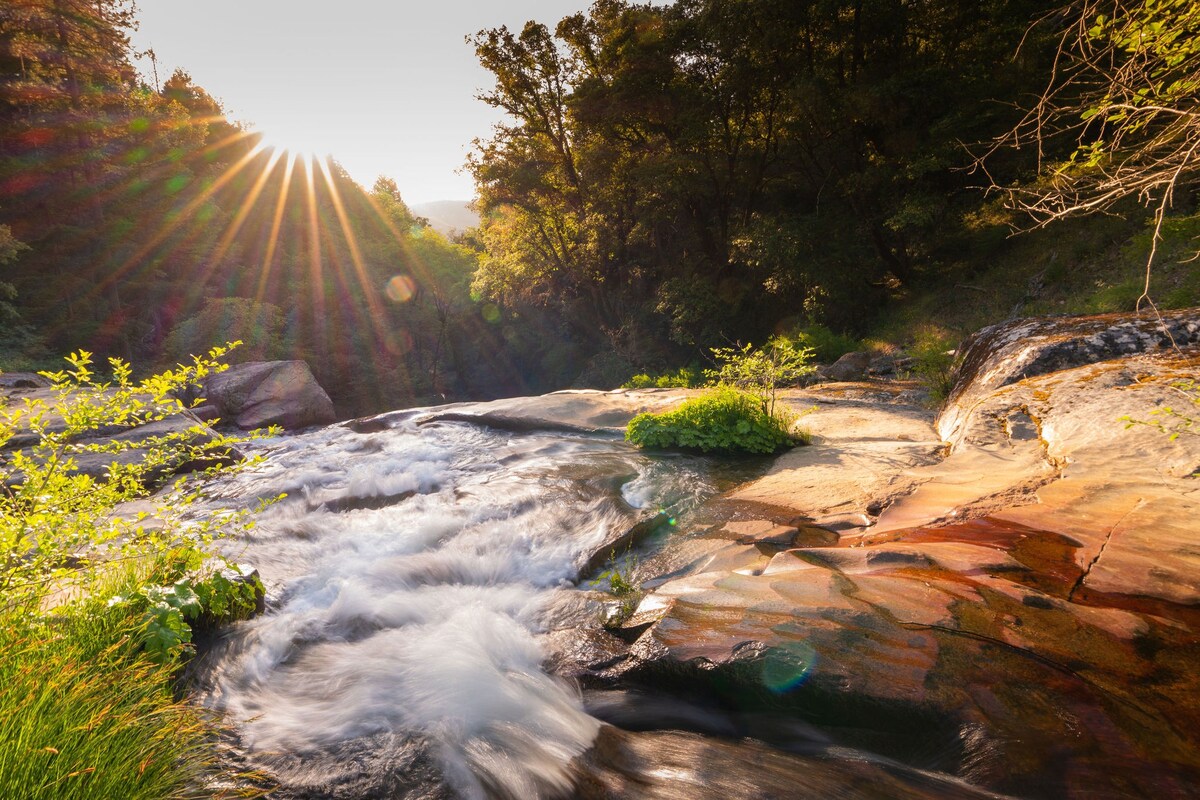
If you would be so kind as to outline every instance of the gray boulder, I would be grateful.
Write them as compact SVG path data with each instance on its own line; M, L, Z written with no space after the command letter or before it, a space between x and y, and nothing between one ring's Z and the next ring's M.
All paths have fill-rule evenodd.
M853 381L865 378L872 361L871 354L866 352L851 352L843 355L835 362L823 370L824 377L830 381Z
M231 422L243 429L251 429L274 425L292 429L332 423L336 418L332 402L328 395L315 379L304 361L246 362L232 366L226 371L212 376L205 382L204 393L207 403L217 407L220 419Z

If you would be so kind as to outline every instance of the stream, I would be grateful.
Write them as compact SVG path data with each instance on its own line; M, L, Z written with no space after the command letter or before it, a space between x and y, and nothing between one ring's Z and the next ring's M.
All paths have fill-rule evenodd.
M213 501L288 495L263 513L249 541L240 541L228 554L259 569L267 586L268 612L237 627L207 659L212 665L204 702L227 715L249 760L296 789L342 786L347 797L366 789L382 792L389 780L411 797L438 796L447 788L461 798L554 796L570 789L569 763L592 744L600 723L584 711L578 688L543 672L539 635L560 624L578 624L579 607L570 588L590 554L654 511L683 514L717 490L703 458L647 457L617 439L567 434L514 434L461 423L418 424L402 416L391 429L362 435L338 426L260 443L266 463L217 485Z
M558 432L511 432L460 422L430 421L418 412L396 412L361 430L338 426L257 442L252 448L267 457L262 464L209 486L209 507L247 506L282 493L287 497L264 510L248 538L226 543L228 556L258 568L267 588L266 613L230 627L198 662L196 685L201 702L225 716L234 767L264 774L275 785L272 798L503 798L507 800L566 797L756 798L761 797L985 797L952 780L835 746L819 731L780 715L731 716L699 696L616 687L584 694L575 683L546 672L546 635L558 630L599 628L599 606L579 572L635 525L665 510L673 522L644 549L667 548L687 535L688 519L709 499L766 468L765 458L720 464L704 457L642 453L614 437ZM628 569L630 555L610 551Z

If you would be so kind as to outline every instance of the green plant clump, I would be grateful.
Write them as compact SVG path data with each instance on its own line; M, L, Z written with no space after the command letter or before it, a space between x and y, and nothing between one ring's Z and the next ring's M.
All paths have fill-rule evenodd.
M208 729L196 708L172 697L171 683L177 662L155 663L133 645L133 635L142 627L142 613L134 607L107 607L96 599L64 607L53 619L5 613L0 633L0 759L0 797L30 800L96 800L103 798L150 800L186 796L206 769Z
M632 376L622 387L640 389L647 388L694 388L704 384L704 376L702 371L694 367L681 367L673 373L664 373L654 376L644 373Z
M641 447L652 448L676 447L707 452L770 454L802 442L804 437L791 433L792 416L767 413L758 397L730 387L718 387L703 395L686 401L674 410L662 413L644 413L631 420L626 430L626 440Z

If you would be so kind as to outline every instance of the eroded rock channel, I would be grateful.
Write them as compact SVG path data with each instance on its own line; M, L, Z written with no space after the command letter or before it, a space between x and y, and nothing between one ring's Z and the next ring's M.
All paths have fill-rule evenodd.
M903 384L833 384L785 393L816 441L773 460L726 461L632 451L617 434L630 415L679 402L679 392L580 392L397 413L266 442L267 466L219 486L214 503L245 502L286 491L239 554L259 567L268 584L269 612L235 628L204 660L203 700L228 715L239 763L269 775L277 797L896 798L1086 798L1193 797L1200 791L1200 607L1200 436L1169 438L1150 426L1127 427L1122 417L1148 418L1200 364L1194 315L1175 320L1177 349L1146 336L1127 348L1135 326L1121 317L985 332L971 346L956 394L939 419L916 404ZM637 594L614 598L596 574L613 563ZM1120 346L1082 356L1084 340Z

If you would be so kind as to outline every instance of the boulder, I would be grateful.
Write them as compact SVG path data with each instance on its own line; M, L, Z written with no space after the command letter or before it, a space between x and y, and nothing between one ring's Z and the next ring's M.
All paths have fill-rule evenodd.
M867 352L851 352L843 355L832 364L822 370L823 377L829 381L855 381L865 378L872 362L872 355Z
M217 407L221 419L232 422L242 429L251 429L277 425L289 430L332 423L336 418L332 402L303 361L273 361L269 362L250 362L231 366L228 370L209 377L203 386L206 402Z
M1161 323L1153 314L1108 314L1083 317L1048 317L1012 320L982 329L970 337L960 349L962 355L955 376L955 387L948 398L947 411L939 419L939 429L944 437L952 438L964 414L989 393L1020 380L1076 367L1200 342L1200 308L1163 311Z

